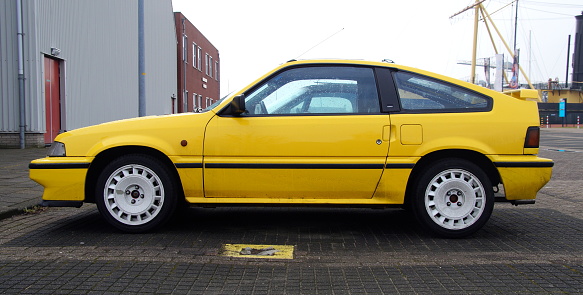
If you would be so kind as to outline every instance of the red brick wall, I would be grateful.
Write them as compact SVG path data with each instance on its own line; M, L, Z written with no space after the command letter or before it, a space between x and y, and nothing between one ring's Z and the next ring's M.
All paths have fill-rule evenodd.
M220 63L219 52L205 36L179 11L174 13L176 27L177 51L177 75L178 79L177 88L177 112L189 112L193 110L194 106L205 108L211 99L214 102L220 98ZM200 64L193 68L193 43L200 48L200 57L197 57L197 61L200 60ZM187 42L186 46L187 52L187 60L184 64L183 55L183 31L187 38ZM212 73L207 74L207 56L212 57ZM184 89L188 90L187 105L187 109L184 108ZM219 66L218 77L216 77L216 73L217 61ZM197 94L196 102L193 103L193 94ZM197 104L201 95L201 105Z

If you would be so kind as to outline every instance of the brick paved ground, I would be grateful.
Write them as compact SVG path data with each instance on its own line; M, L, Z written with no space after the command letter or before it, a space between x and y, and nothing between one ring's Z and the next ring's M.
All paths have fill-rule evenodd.
M108 226L98 214L95 206L87 205L81 208L51 208L38 214L18 215L0 221L0 293L100 294L105 293L248 294L410 294L433 293L438 294L583 293L583 152L562 152L543 149L541 155L556 160L554 179L539 193L536 205L516 207L503 203L496 204L492 218L482 230L470 238L458 240L440 239L426 235L403 210L287 208L221 208L213 209L193 208L160 231L147 234L123 234ZM235 258L218 256L224 243L296 245L294 260Z
M28 179L28 165L31 160L46 156L46 149L42 148L40 149L26 149L22 150L10 149L0 149L0 218L12 215L25 208L40 204L43 187Z

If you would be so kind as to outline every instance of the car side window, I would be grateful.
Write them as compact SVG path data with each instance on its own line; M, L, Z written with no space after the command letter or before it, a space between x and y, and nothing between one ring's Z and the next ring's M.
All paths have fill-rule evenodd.
M342 66L318 66L316 67L301 67L289 69L277 74L269 79L246 96L245 103L248 111L247 115L287 115L310 114L345 114L380 113L380 107L373 70L369 68Z
M395 72L394 77L403 110L421 111L419 110L430 111L482 111L487 110L490 106L491 99L465 88L459 86L420 75L407 72Z

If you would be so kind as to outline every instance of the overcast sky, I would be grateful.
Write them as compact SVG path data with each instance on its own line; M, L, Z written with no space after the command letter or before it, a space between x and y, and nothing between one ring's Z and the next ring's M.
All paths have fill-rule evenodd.
M221 64L221 96L240 89L275 67L291 59L334 58L361 59L377 61L390 58L396 63L423 69L465 80L470 78L470 66L456 64L462 60L471 60L473 29L473 9L450 19L451 16L472 4L475 0L452 0L442 1L422 0L412 1L370 0L349 1L341 0L297 0L291 1L245 0L218 0L208 1L186 0L172 0L174 11L180 11L204 34L219 51ZM558 78L562 84L566 77L568 35L572 35L571 48L574 44L575 30L575 15L580 15L583 8L582 0L519 0L517 46L521 52L520 63L533 83ZM513 47L515 4L504 7L512 0L488 0L483 3L509 45ZM478 58L493 57L495 53L484 24L480 22L479 33ZM499 38L495 36L496 47L509 56ZM479 79L484 79L483 68L477 67Z

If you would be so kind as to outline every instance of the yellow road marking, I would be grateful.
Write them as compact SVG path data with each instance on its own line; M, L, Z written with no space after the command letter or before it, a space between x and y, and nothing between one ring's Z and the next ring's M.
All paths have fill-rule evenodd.
M222 249L220 253L221 256L235 257L248 258L258 258L281 259L293 259L294 245L267 245L245 244L225 244ZM251 248L251 253L261 252L258 250L267 249L271 249L275 250L273 255L245 255L241 254L242 250L244 254L246 248Z

